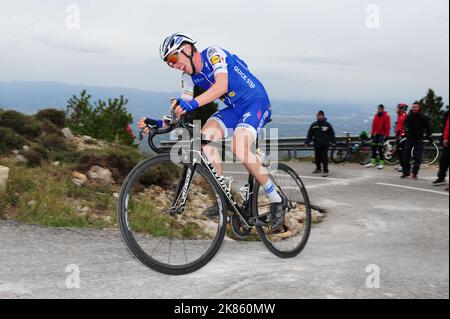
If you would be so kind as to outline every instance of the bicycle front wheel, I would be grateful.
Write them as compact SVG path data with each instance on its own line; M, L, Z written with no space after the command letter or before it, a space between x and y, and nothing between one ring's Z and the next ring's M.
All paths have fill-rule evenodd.
M370 146L368 145L361 145L359 150L356 152L355 157L359 164L361 165L365 165L369 163L371 159L372 151Z
M311 207L306 189L302 181L296 172L287 165L279 163L278 168L274 173L270 175L274 183L277 187L289 200L289 206L285 218L285 222L281 228L274 230L269 227L256 226L257 233L266 247L273 253L279 257L284 258L291 258L297 256L304 248L308 240L310 232L312 220L311 213ZM253 203L254 213L255 217L267 214L270 208L270 204L263 189L256 183L254 191Z
M184 182L189 176L183 164L174 164L170 159L170 155L160 155L144 161L137 165L130 173L123 185L119 196L118 207L118 221L123 238L130 251L145 265L159 272L174 275L180 275L192 272L202 267L214 257L223 241L226 228L226 217L223 196L211 176L203 166L198 165L193 175L191 184L189 188L184 187ZM188 192L185 209L175 214L171 210L179 194ZM220 214L217 218L209 219L201 215L204 210L215 205L219 207Z

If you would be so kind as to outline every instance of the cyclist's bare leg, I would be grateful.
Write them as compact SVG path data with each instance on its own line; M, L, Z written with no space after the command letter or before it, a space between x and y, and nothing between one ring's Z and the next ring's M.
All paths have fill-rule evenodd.
M251 151L251 147L255 140L255 136L250 130L242 128L237 128L234 133L231 147L232 151L238 160L242 162L249 172L256 180L260 185L265 185L269 180L267 169L263 166L258 156Z
M207 140L214 141L218 141L224 139L225 133L222 128L216 120L209 119L202 129L202 133ZM202 149L207 158L212 164L216 170L220 177L223 175L223 170L222 157L219 151L216 147L209 145L205 145Z

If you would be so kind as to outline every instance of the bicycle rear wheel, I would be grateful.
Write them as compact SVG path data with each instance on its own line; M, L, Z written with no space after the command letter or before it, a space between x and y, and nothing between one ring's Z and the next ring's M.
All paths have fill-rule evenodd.
M290 204L286 215L284 224L280 229L274 230L269 227L256 226L256 230L264 245L273 253L279 257L284 258L291 258L297 256L304 248L308 240L312 222L310 202L304 184L296 172L287 165L279 163L277 171L271 174L274 182L278 188L288 199ZM270 205L263 189L256 183L254 191L253 203L254 213L255 217L267 214L270 208Z
M174 275L180 275L192 272L202 267L215 256L224 238L226 227L226 217L223 196L211 176L203 166L197 165L191 185L188 189L183 188L186 172L183 165L172 163L169 155L160 155L144 161L139 164L130 172L123 185L119 196L118 209L118 221L123 238L130 251L145 265L159 272ZM170 214L170 209L173 205L174 199L179 191L188 193L187 201L184 212ZM201 214L205 209L218 204L221 214L215 219L208 219Z
M369 163L371 159L372 151L370 146L366 144L362 144L364 145L361 145L357 152L355 153L355 157L359 164L361 165L365 165Z
M332 161L337 164L344 162L347 156L347 145L344 143L338 143L335 148L332 149L330 155Z

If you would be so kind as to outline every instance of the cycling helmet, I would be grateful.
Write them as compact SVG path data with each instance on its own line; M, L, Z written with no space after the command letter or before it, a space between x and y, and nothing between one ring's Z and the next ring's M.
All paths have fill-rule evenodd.
M166 38L160 46L160 55L162 60L165 60L169 54L171 52L177 49L181 46L181 44L186 42L192 44L193 46L196 42L190 35L183 33L179 33L179 32L171 35Z
M359 136L361 140L367 140L369 139L369 135L366 131L362 131L364 132L361 132Z
M405 111L407 111L408 107L408 105L403 103L399 103L397 107L402 110Z

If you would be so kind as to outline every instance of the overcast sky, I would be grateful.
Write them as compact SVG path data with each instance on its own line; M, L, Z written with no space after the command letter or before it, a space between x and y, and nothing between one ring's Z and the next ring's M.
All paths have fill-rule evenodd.
M200 1L98 0L0 0L0 81L56 81L89 85L130 87L154 91L177 91L181 81L178 71L171 70L159 60L158 46L166 35L178 31L190 33L196 38L200 49L213 45L218 45L238 55L246 61L253 72L265 85L271 97L286 100L370 103L402 101L408 102L425 94L428 88L433 88L448 101L449 81L449 0L398 0L392 1L368 0L256 0ZM76 4L80 14L79 28L76 28L76 12L70 4Z

